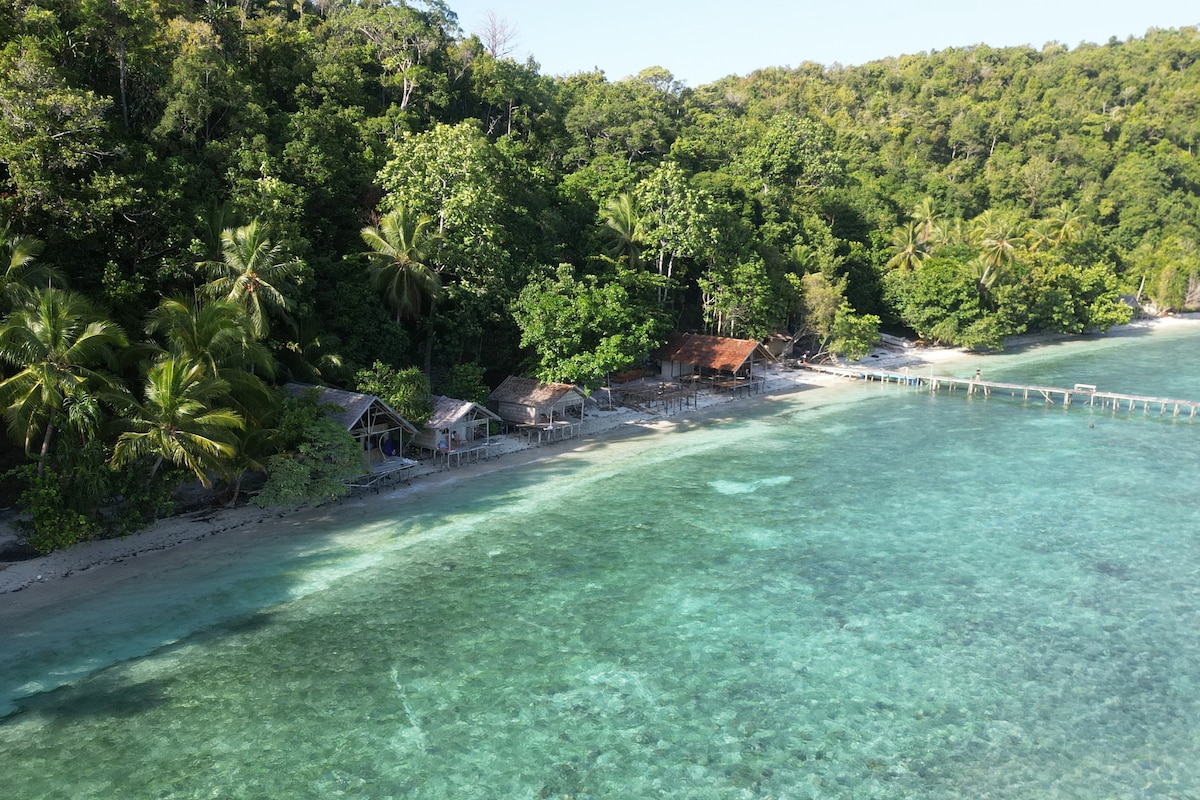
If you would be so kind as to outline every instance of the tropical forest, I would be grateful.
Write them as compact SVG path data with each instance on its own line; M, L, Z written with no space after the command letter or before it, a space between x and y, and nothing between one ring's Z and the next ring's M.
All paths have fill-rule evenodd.
M515 61L503 24L469 34L442 0L5 0L0 10L0 397L6 426L1 504L21 510L30 544L43 552L91 538L123 535L172 510L180 487L200 485L219 503L245 502L244 479L267 477L259 502L330 496L360 454L309 395L281 391L289 381L378 394L417 424L428 414L431 393L482 401L499 376L518 374L594 387L641 362L675 330L760 339L782 330L816 351L853 360L866 354L881 332L979 350L999 350L1010 336L1038 332L1083 333L1127 322L1136 306L1160 313L1200 308L1200 29L1186 28L1079 46L950 49L849 66L770 67L693 88L651 64L635 76L543 75L536 60Z

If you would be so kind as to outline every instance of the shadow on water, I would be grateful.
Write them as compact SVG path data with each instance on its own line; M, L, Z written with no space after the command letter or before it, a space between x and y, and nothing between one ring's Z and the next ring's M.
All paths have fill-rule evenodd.
M53 720L75 721L91 718L132 718L165 705L172 679L165 678L140 679L129 674L126 668L129 664L156 657L170 659L172 655L192 646L205 647L236 637L251 636L268 630L275 624L277 615L269 611L256 611L247 615L234 617L192 633L180 640L167 642L130 655L127 659L96 667L73 680L65 680L54 686L22 695L14 694L7 700L13 705L0 714L0 727L31 712Z
M84 681L78 686L66 687L31 699L10 717L20 719L23 715L34 714L51 721L70 723L92 719L112 719L131 720L167 704L172 679L158 679L130 682L115 674L102 673ZM1 726L5 718L0 718Z
M320 510L320 522L298 524L293 535L267 537L228 554L217 553L166 574L143 572L81 605L65 609L43 609L25 619L6 622L0 636L13 647L0 655L0 723L31 711L59 718L135 715L160 703L164 681L136 681L123 667L144 658L165 656L190 645L206 645L267 630L276 622L271 609L296 597L310 574L346 561L350 572L375 562L368 558L355 567L354 558L388 544L345 537L348 530L383 525L395 533L383 534L388 541L410 537L444 521L448 512L484 515L530 491L570 477L628 441L662 439L664 433L654 427L629 425L618 435L546 446L540 460L514 468L473 475L464 468L459 485L472 484L470 492L407 493L364 503L339 503ZM715 406L688 417L669 419L673 434L759 419L778 413L778 406L754 399ZM451 573L458 564L440 557L429 564L411 563L417 573Z

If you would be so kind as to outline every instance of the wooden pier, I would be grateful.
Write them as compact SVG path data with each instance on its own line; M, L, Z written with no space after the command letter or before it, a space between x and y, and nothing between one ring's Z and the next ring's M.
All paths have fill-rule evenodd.
M977 378L966 378L821 365L805 364L804 367L813 371L858 380L905 385L936 392L940 390L956 391L987 396L998 394L1027 402L1031 399L1067 407L1083 405L1094 408L1131 412L1140 410L1146 415L1153 413L1162 416L1196 418L1200 405L1200 401L1173 399L1103 391L1090 384L1076 384L1071 388L1055 387L988 381Z

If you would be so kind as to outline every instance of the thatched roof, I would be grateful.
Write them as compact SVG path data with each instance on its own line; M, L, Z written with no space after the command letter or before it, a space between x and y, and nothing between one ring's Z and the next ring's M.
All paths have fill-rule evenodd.
M687 364L724 372L736 372L757 354L761 360L770 361L776 360L759 341L751 339L739 339L686 333L673 335L667 342L650 356L658 361Z
M284 386L284 390L290 395L299 396L314 388L321 390L318 400L318 406L329 404L339 407L343 411L330 413L330 417L341 425L349 432L373 406L379 411L392 418L396 427L402 428L412 434L417 432L416 428L384 401L376 396L327 387L314 386L310 384L289 383Z
M570 393L576 393L581 402L586 398L575 385L559 383L541 383L532 378L509 376L489 397L489 402L507 403L541 409L554 406Z
M474 402L435 395L431 398L433 409L430 419L426 422L424 427L435 430L452 427L461 420L474 412L477 416L485 416L499 422L500 417L484 407Z

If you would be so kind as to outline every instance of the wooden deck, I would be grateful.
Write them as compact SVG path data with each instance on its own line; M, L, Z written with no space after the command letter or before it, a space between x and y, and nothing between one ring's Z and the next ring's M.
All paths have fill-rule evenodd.
M389 486L402 481L407 482L413 469L419 464L416 460L400 457L391 457L373 466L370 472L345 482L346 486L353 491L372 490L378 492L383 486Z
M1090 384L1077 384L1069 388L990 381L974 378L967 378L808 364L804 367L817 372L853 379L911 386L935 392L940 390L963 391L967 394L998 395L1027 402L1032 399L1047 404L1056 404L1065 407L1084 405L1088 407L1129 412L1141 410L1145 416L1153 413L1162 416L1197 418L1200 401L1167 398L1103 391Z

